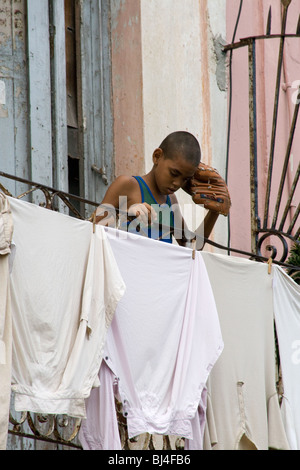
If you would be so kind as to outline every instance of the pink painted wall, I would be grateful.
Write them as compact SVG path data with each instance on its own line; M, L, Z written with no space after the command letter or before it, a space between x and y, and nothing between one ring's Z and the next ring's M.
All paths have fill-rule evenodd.
M251 246L250 239L250 198L249 183L250 179L249 158L249 123L248 78L248 48L244 47L233 51L232 70L232 88L233 92L232 101L232 115L229 160L229 176L228 181L232 198L231 223L231 246L249 251ZM263 224L264 207L270 146L277 66L278 61L279 39L257 40L257 121L259 215ZM271 198L271 207L268 221L272 221L276 198L292 119L295 105L292 100L296 90L292 86L293 82L300 79L300 38L286 40L279 104ZM272 22L271 35L280 33L281 25L282 5L280 0L244 0L240 18L235 38L235 43L245 37L265 34L266 30L269 7L272 6ZM293 158L289 167L284 191L283 202L286 202L288 192L299 163L300 117L296 129L292 151ZM231 43L240 4L240 0L227 0L227 43ZM295 34L300 11L300 0L293 0L289 6L286 32ZM298 187L285 227L289 224L300 199ZM281 252L281 243L273 236L271 242L277 246L279 252ZM285 205L281 203L281 213ZM263 254L268 256L268 252L264 250Z
M144 167L143 104L142 62L141 39L140 0L124 0L120 2L112 2L112 29L111 33L112 43L112 75L114 126L115 175L126 174L130 175L143 173Z

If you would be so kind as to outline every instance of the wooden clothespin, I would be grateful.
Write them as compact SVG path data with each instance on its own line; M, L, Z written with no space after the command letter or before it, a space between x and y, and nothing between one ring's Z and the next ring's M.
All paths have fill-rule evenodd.
M267 264L268 262L268 274L271 274L272 266L272 257L269 258Z
M196 242L195 238L192 242L192 259L195 259L196 247Z

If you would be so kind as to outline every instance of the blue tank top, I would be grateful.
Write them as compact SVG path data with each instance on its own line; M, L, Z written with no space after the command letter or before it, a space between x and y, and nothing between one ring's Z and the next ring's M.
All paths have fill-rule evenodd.
M169 194L167 197L166 203L162 204L158 204L146 182L139 176L133 176L138 182L140 188L142 203L146 202L153 207L157 215L157 220L155 224L149 225L144 225L138 221L139 230L145 234L150 238L163 241L163 242L172 243L172 233L174 226L174 214L171 208L172 206ZM133 233L137 233L137 222L136 219L131 222L127 222L127 231Z

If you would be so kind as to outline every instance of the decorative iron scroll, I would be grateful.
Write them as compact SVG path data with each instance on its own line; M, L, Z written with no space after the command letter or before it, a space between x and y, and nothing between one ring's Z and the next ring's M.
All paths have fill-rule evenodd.
M300 246L300 232L299 221L300 201L297 206L291 221L287 227L287 217L291 209L292 201L299 183L300 171L300 160L297 168L286 201L283 197L283 191L287 176L287 171L291 156L291 151L296 129L299 111L300 97L299 86L296 92L295 104L285 154L281 159L282 170L279 184L276 188L273 181L274 159L274 152L276 140L279 106L279 101L285 41L289 38L300 42L300 14L299 16L295 34L286 34L286 27L288 10L292 0L281 0L282 10L282 17L281 30L279 34L271 34L272 20L272 6L269 10L265 35L251 36L235 42L235 37L243 6L243 0L240 3L232 43L225 46L223 52L230 52L229 69L229 108L227 154L227 162L228 164L230 133L232 85L232 55L234 50L244 47L248 48L249 99L249 130L250 152L250 183L251 205L251 251L256 255L261 256L263 244L265 250L269 251L271 259L279 261L279 264L284 264L288 259L291 242ZM259 214L258 203L258 165L257 142L257 110L256 93L257 89L256 76L256 45L258 41L279 39L278 63L277 67L271 137L264 210L264 214ZM270 214L271 210L271 187L277 196L273 214ZM280 207L282 213L280 217Z
M23 438L32 439L46 443L50 445L66 447L80 450L82 447L78 438L81 423L81 419L75 418L65 415L36 414L26 411L19 414L19 418L10 411L9 422L9 434ZM127 428L127 424L122 412L122 404L116 400L116 413L119 431L121 447L124 450L177 450L184 449L185 439L178 436L160 435L152 435L148 433L144 433L134 438L129 438Z
M11 411L9 418L9 434L25 438L32 439L39 441L47 442L51 444L66 446L80 449L81 447L80 443L76 442L78 433L80 428L81 420L64 415L44 415L32 413L26 411L21 413L19 418L13 416Z
M7 178L13 180L17 182L23 183L29 186L28 190L17 196L12 195L3 184L0 183L0 189L6 195L20 199L24 198L33 194L33 192L41 191L44 196L44 202L40 203L40 205L48 209L57 210L58 201L62 202L68 209L71 215L73 215L77 218L82 219L86 218L78 209L75 203L79 203L96 207L98 206L98 203L83 198L79 196L62 191L19 177L5 173L0 171L0 177Z

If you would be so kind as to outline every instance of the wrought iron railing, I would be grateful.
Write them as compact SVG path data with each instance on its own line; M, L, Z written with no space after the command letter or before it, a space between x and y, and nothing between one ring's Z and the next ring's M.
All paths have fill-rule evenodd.
M287 38L295 40L299 48L300 34L300 13L295 33L291 34L286 33L288 10L292 0L281 0L282 8L281 32L277 34L271 34L272 20L272 9L270 5L266 28L266 34L243 38L235 43L235 37L243 6L243 0L241 0L237 17L232 43L224 46L224 52L229 54L229 104L231 105L232 91L232 60L234 50L242 48L248 48L249 103L250 180L251 214L251 252L261 256L263 243L273 238L280 242L282 252L278 253L278 245L272 242L266 245L265 249L271 252L269 257L282 263L287 261L291 244L299 244L300 231L299 222L300 202L298 201L295 212L288 224L287 217L290 212L293 198L299 188L300 166L299 150L295 149L298 163L291 185L288 190L288 196L283 199L283 190L286 183L288 167L291 161L291 151L297 127L300 99L300 93L298 87L294 101L294 109L287 142L285 154L281 156L277 165L281 165L281 176L277 188L273 180L274 168L274 158L277 130L283 61L285 43ZM278 58L271 133L266 190L264 198L264 212L259 214L258 179L258 155L257 132L257 85L256 46L258 41L268 40L279 40ZM229 107L227 155L227 164L230 153L231 107ZM274 208L271 207L271 188L276 197Z
M53 210L58 210L58 201L64 204L70 214L80 219L93 221L92 216L95 208L99 206L99 203L94 201L88 200L76 195L65 192L19 177L5 173L0 171L0 177L10 179L28 185L29 189L22 193L16 196L11 194L4 185L0 183L0 189L7 195L21 199L31 194L35 191L41 191L44 196L44 201L39 203L44 207ZM256 244L253 251L249 251L237 248L238 247L230 247L223 245L203 236L203 242L221 250L228 251L235 254L241 255L264 262L268 261L270 257L263 256L259 250L259 243ZM290 267L300 271L300 267L291 265L285 262L286 258L284 259L277 260L273 252L273 262L289 269ZM253 232L256 234L258 233L256 222L257 218L251 220L254 224ZM188 234L190 239L194 237L199 236L189 230L184 234ZM290 239L295 242L297 242L297 237L290 235ZM78 208L76 203L79 203L82 207L81 212ZM284 232L278 232L280 235L285 236ZM175 230L179 231L181 229L178 228ZM271 228L270 233L271 235L272 230Z
M80 449L82 448L78 439L78 434L82 420L70 417L66 415L62 415L38 414L25 411L19 414L20 416L13 412L12 405L9 417L9 427L8 431L11 436L15 436L19 438L23 438L50 444L51 445L71 448Z

